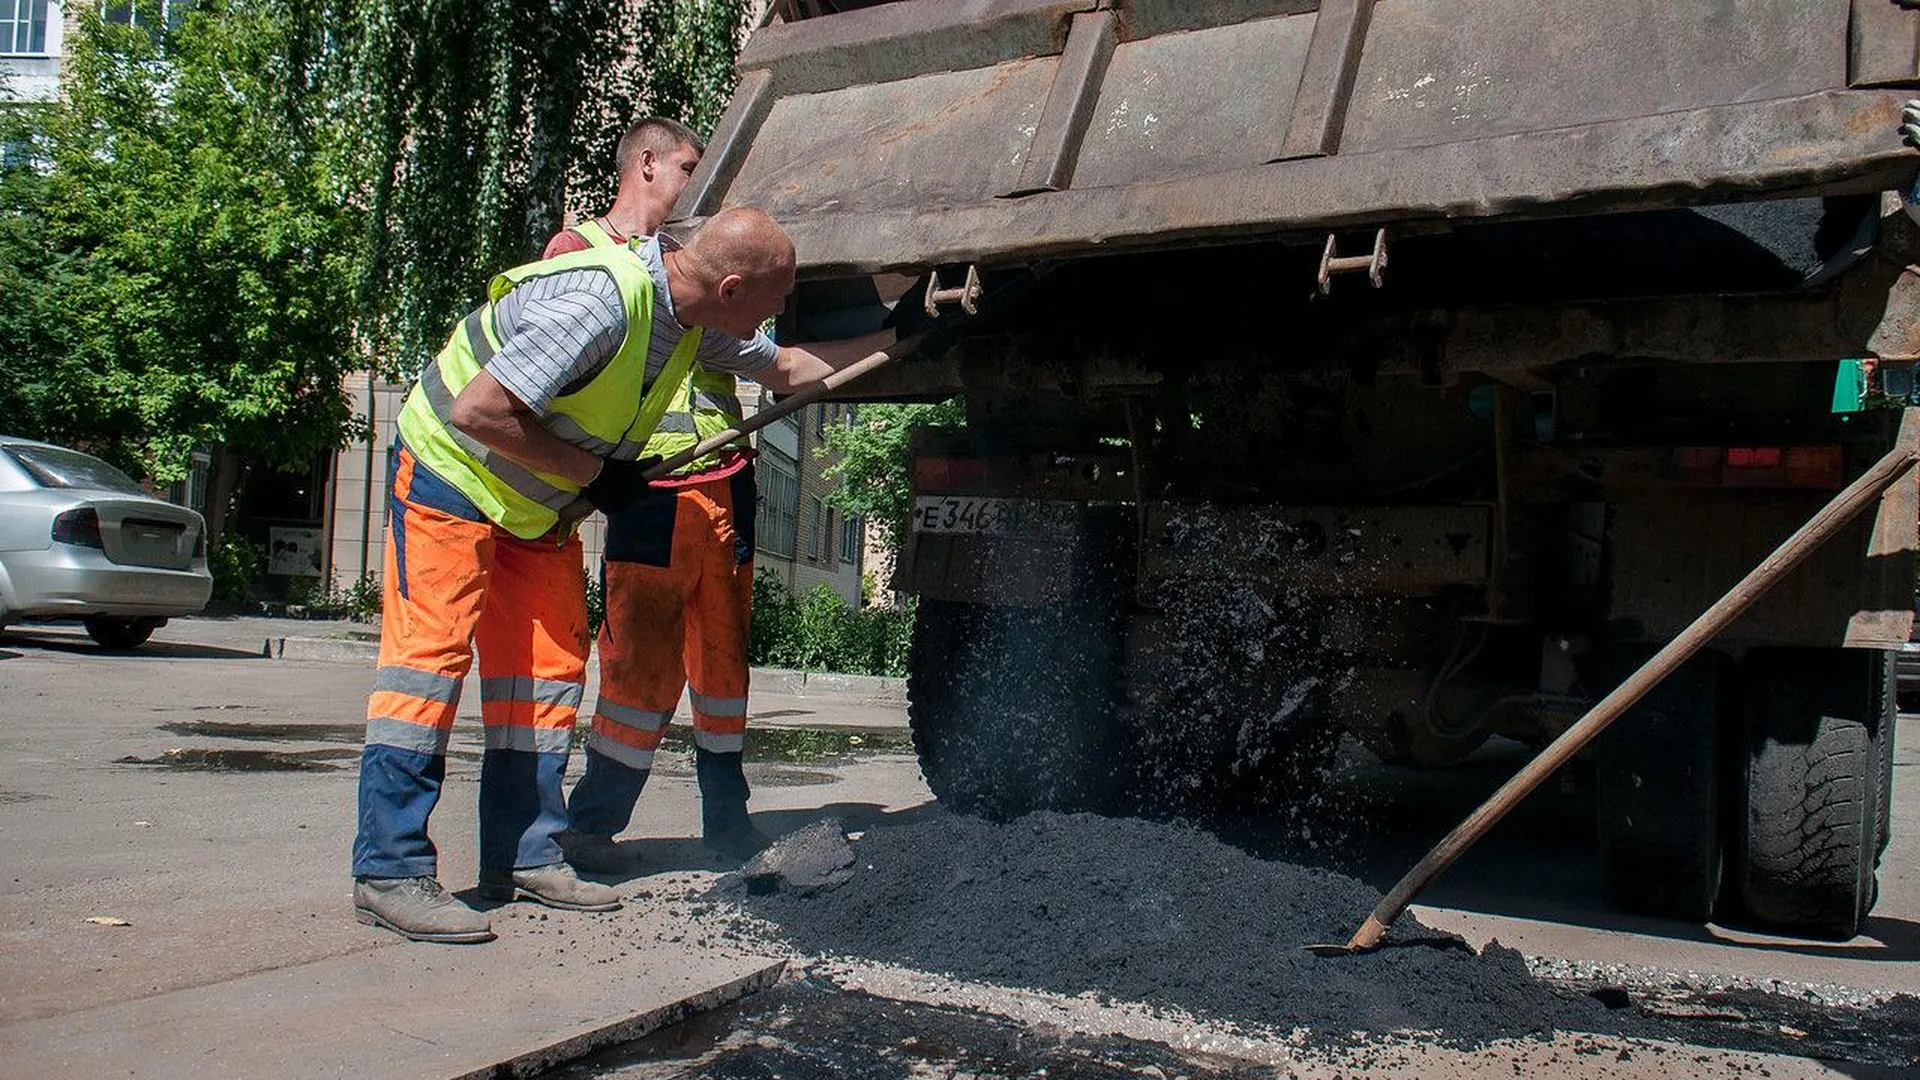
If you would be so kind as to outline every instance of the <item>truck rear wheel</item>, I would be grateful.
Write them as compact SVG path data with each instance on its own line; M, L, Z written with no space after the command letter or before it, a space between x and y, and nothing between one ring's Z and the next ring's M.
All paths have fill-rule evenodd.
M1891 794L1889 769L1894 706L1890 656L1882 652L1829 649L1755 649L1747 655L1747 699L1744 710L1745 760L1739 779L1737 887L1743 914L1762 926L1842 941L1855 935L1875 900L1882 816Z
M1034 811L1100 811L1108 808L1125 780L1114 761L1117 636L1111 617L1096 604L1064 604L1053 609L1000 607L922 598L917 610L909 660L909 721L923 774L936 797L956 811L999 820Z
M1618 720L1597 745L1599 839L1603 878L1610 901L1620 910L1702 923L1712 917L1722 885L1723 858L1720 821L1721 706L1727 681L1725 658L1705 652L1684 664ZM1633 669L1622 664L1623 677Z

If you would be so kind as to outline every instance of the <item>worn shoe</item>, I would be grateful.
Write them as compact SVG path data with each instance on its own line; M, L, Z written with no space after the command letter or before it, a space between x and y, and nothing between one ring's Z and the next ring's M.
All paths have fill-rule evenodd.
M481 870L477 891L483 898L504 902L527 899L556 909L598 912L615 911L622 906L617 890L607 885L579 880L571 866L563 861L543 866L510 870Z
M576 832L569 830L557 834L555 838L561 848L566 860L578 873L616 875L627 873L635 868L637 861L610 836Z
M384 928L416 941L443 943L480 943L495 939L487 917L455 899L432 877L394 878L355 878L354 890L356 921Z

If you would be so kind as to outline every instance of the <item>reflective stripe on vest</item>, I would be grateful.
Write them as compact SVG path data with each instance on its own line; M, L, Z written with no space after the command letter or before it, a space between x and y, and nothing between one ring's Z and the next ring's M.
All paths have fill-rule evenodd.
M648 455L669 458L738 423L743 415L734 375L697 369L690 374L684 391L676 395L657 425L645 449ZM593 248L622 246L594 219L573 226L573 230ZM718 464L717 451L682 466L674 475L684 475L704 471ZM744 448L749 444L744 436L725 449Z
M652 323L653 281L644 264L624 247L588 249L517 267L492 279L488 301L461 321L440 353L424 366L399 415L400 435L419 461L466 496L487 517L515 536L533 540L559 527L570 528L592 511L577 485L561 477L529 469L456 429L451 422L454 398L500 348L493 314L500 299L517 286L539 276L587 268L603 269L613 276L625 306L626 332L613 356L585 387L551 400L543 423L554 436L599 456L631 460L642 456L657 424L684 387L703 333L697 327L684 336L650 387L645 378Z

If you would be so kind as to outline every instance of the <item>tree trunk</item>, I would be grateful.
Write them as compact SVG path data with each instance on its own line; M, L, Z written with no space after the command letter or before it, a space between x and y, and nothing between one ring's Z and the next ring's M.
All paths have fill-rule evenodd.
M208 549L215 550L223 540L230 511L244 486L245 470L239 457L224 443L216 449L212 458L207 509Z

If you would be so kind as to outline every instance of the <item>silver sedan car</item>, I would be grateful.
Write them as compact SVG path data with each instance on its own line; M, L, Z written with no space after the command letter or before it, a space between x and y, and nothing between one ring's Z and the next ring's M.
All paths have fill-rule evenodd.
M25 619L81 618L97 643L116 650L138 647L170 616L201 611L210 597L213 581L206 562L206 524L197 512L151 496L123 472L94 457L55 445L0 436L0 626Z

